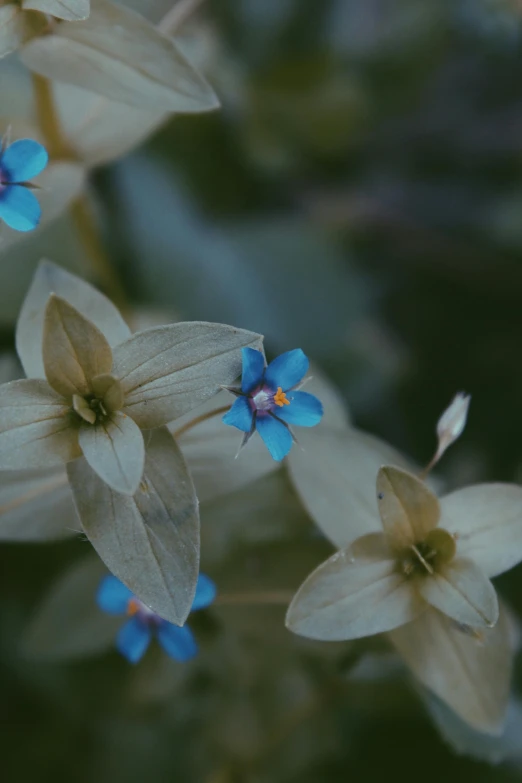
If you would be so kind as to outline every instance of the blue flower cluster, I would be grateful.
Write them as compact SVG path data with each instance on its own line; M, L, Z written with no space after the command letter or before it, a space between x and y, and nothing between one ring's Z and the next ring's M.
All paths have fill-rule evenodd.
M97 603L102 610L110 614L126 614L129 619L122 625L116 640L116 646L120 653L131 663L137 663L144 655L154 634L165 652L173 659L184 662L194 657L198 651L197 643L190 628L185 625L181 627L172 624L160 617L144 604L122 583L114 575L108 575L102 581L97 592ZM214 601L216 594L216 586L207 575L200 574L192 607L192 611L208 607Z
M41 210L39 202L30 188L28 181L42 172L48 163L48 154L44 147L36 141L28 139L21 139L2 149L0 153L0 218L11 228L21 232L31 231L38 225L41 215Z
M250 348L242 348L243 368L241 388L226 387L238 398L223 418L224 423L233 426L246 433L243 442L243 446L257 429L274 460L282 460L290 451L294 438L289 425L312 427L319 423L323 414L322 403L313 395L296 389L308 371L309 361L301 349L292 350L282 354L266 366L263 352Z

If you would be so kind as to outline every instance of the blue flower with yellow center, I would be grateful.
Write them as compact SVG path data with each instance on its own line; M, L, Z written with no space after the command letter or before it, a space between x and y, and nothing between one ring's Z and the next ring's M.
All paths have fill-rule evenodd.
M194 657L199 650L194 635L188 626L177 626L161 618L142 602L122 583L114 575L108 575L102 580L97 593L97 603L102 610L110 614L126 614L129 618L120 629L116 641L117 650L131 663L137 663L145 653L154 634L165 652L173 659L184 662ZM206 608L214 601L217 591L214 583L207 575L200 574L191 611Z
M40 204L32 191L28 181L42 172L48 161L48 154L44 147L36 141L28 139L23 139L14 142L8 146L3 145L0 154L0 218L12 229L22 232L26 232L35 229L40 220L41 214Z
M242 348L243 368L241 388L225 387L238 397L223 419L224 423L235 427L245 433L242 444L243 446L257 429L274 460L280 461L288 454L295 439L289 425L312 427L319 423L323 414L322 404L315 396L297 389L308 370L309 361L301 349L292 350L282 354L266 366L263 353L251 348Z

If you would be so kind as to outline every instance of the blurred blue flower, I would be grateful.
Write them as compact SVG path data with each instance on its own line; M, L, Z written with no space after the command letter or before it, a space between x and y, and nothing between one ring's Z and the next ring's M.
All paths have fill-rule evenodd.
M198 651L196 640L191 630L185 625L180 627L170 623L159 616L143 603L122 583L114 575L108 575L102 580L97 593L97 603L102 610L110 614L127 614L129 618L119 631L116 642L117 650L132 663L137 663L145 653L154 634L165 652L173 659L184 662L194 657ZM192 607L192 611L208 607L216 597L216 585L207 575L200 574Z
M32 191L28 181L42 172L48 161L48 154L44 147L36 141L28 139L21 139L7 146L3 144L0 153L0 218L11 228L21 232L33 230L39 224L41 213L40 204Z
M319 423L323 414L322 403L313 395L296 389L309 368L309 361L301 349L291 350L279 356L266 367L263 353L251 348L242 348L243 370L241 388L225 387L238 397L223 419L224 423L233 426L246 433L242 443L242 447L257 429L274 460L281 460L289 453L294 437L288 425L311 427Z

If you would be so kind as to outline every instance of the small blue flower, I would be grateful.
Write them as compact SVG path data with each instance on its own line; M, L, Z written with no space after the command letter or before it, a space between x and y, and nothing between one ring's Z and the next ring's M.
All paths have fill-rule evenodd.
M145 653L154 633L165 652L177 661L184 662L194 657L198 651L197 643L191 630L186 625L181 627L172 624L160 617L144 604L122 583L114 575L108 575L102 580L97 593L97 603L102 610L110 614L127 614L129 618L119 631L116 642L117 650L132 663L137 663ZM207 575L200 574L192 607L192 611L208 607L216 597L216 586Z
M42 172L48 161L48 154L44 147L36 141L28 139L17 140L6 148L3 144L0 153L0 218L11 228L21 232L32 231L39 224L41 213L40 204L31 189L28 181Z
M223 419L224 423L233 426L246 433L242 443L243 446L257 429L274 460L282 460L289 452L294 438L289 425L312 427L319 423L323 414L322 404L316 397L308 393L296 390L308 369L309 361L301 349L291 350L279 356L266 367L263 353L251 348L242 348L243 368L241 389L225 387L238 397Z

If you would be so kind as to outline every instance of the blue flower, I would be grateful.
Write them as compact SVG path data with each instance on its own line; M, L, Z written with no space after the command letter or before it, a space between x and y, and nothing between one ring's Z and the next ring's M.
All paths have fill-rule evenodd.
M296 390L308 370L309 361L301 349L291 350L279 356L266 367L263 353L251 348L242 348L243 370L241 388L225 387L238 397L223 419L224 423L233 426L246 433L242 443L243 446L257 429L274 460L281 460L289 453L294 437L288 425L311 427L319 423L323 414L322 404L316 397L308 393Z
M122 583L114 575L108 575L102 580L97 593L97 603L102 610L110 614L127 614L129 618L119 631L116 642L117 650L132 663L137 663L145 653L154 633L165 652L177 661L184 662L194 657L198 651L197 643L191 630L185 625L181 627L172 624L160 617L144 604ZM199 577L192 607L192 611L205 608L212 603L216 595L216 586L210 578L202 574Z
M46 167L48 160L48 155L44 147L36 141L28 139L21 139L6 147L2 146L0 153L0 217L10 228L23 232L33 230L39 224L41 213L40 204L31 189L28 181L39 174Z

